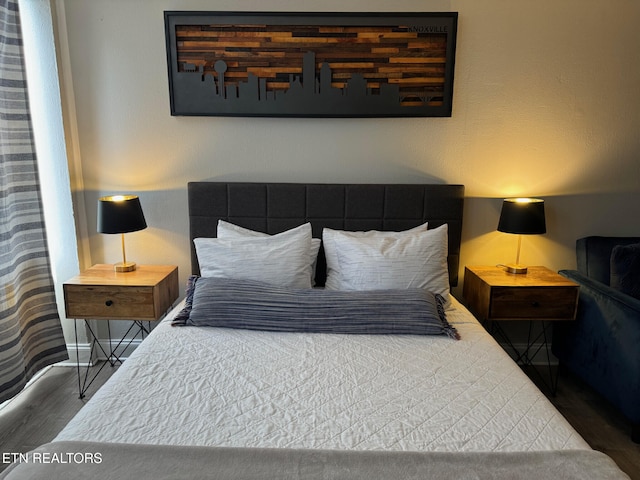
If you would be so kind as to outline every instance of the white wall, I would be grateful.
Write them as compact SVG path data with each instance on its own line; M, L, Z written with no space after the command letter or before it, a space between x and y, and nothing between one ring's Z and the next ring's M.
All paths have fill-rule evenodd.
M139 263L178 263L183 284L189 270L186 183L191 180L301 181L320 182L441 182L467 185L461 265L514 261L516 238L495 231L502 197L533 195L546 199L548 234L524 239L521 261L557 269L575 266L574 239L587 234L639 235L640 151L640 63L636 52L640 41L640 3L632 0L565 0L401 1L205 0L62 0L68 40L68 70L72 75L78 138L78 158L82 167L91 263L119 261L119 239L94 233L97 196L118 192L139 193L149 228L126 236L128 257ZM452 118L352 119L294 119L190 117L170 117L163 17L163 10L223 10L292 11L459 11L459 23Z

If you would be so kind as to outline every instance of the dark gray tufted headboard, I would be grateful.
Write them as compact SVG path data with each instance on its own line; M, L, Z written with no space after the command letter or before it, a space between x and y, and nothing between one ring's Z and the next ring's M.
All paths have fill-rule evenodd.
M451 286L457 285L464 196L464 185L408 184L321 184L263 183L190 182L188 188L190 231L191 240L198 237L216 237L218 220L222 219L244 227L272 234L280 232L311 221L314 237L321 238L323 227L346 230L402 230L414 227L428 221L431 229L447 222L449 235L449 272ZM316 285L324 285L326 274L325 254L321 248L317 265ZM200 273L194 247L191 241L192 269L194 274Z

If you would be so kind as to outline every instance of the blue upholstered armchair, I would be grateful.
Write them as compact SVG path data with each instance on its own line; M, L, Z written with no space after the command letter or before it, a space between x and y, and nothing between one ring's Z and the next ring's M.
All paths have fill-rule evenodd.
M561 270L561 274L580 284L580 292L576 322L559 322L554 330L553 349L561 364L581 378L619 409L630 420L632 427L632 437L635 442L640 442L640 300L638 294L640 287L640 237L598 237L594 236L579 239L576 244L578 270Z

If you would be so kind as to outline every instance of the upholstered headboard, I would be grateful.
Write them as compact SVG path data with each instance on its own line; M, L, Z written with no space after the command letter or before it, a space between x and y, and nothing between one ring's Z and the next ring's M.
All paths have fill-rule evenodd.
M457 285L463 209L464 189L463 185L407 184L320 184L263 183L189 182L188 187L190 239L201 237L217 237L217 221L221 219L251 229L274 234L310 221L314 238L322 238L323 227L346 230L403 230L417 226L428 221L430 229L448 223L448 259L450 282L452 286ZM316 285L323 285L326 277L326 264L322 247L318 259ZM191 240L192 272L198 275L199 269L194 247Z

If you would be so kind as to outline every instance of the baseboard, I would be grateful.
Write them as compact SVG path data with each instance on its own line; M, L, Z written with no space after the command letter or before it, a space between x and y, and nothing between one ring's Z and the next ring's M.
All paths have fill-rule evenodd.
M91 358L91 347L90 343L67 343L66 345L69 359L55 364L58 366L69 366L76 367L78 364L83 367L93 366L97 358L95 354Z
M91 354L91 343L73 344L67 344L67 348L69 359L65 361L57 363L56 365L77 367L78 363L82 367L92 366L98 362L107 360L107 354L113 349L115 355L121 360L125 361L143 340L136 338L134 339L126 339L118 345L121 339L112 339L110 344L109 339L99 339L99 344L94 347L92 356Z
M537 352L531 360L533 365L548 366L549 362L548 363L547 355L544 343L537 343L532 345L529 351L532 352ZM511 357L515 362L517 356L512 347L508 344L504 343L500 343L500 345ZM557 366L559 363L557 358L550 351L551 346L549 344L549 358L551 366ZM513 346L520 352L524 352L527 345L524 343L514 343Z

